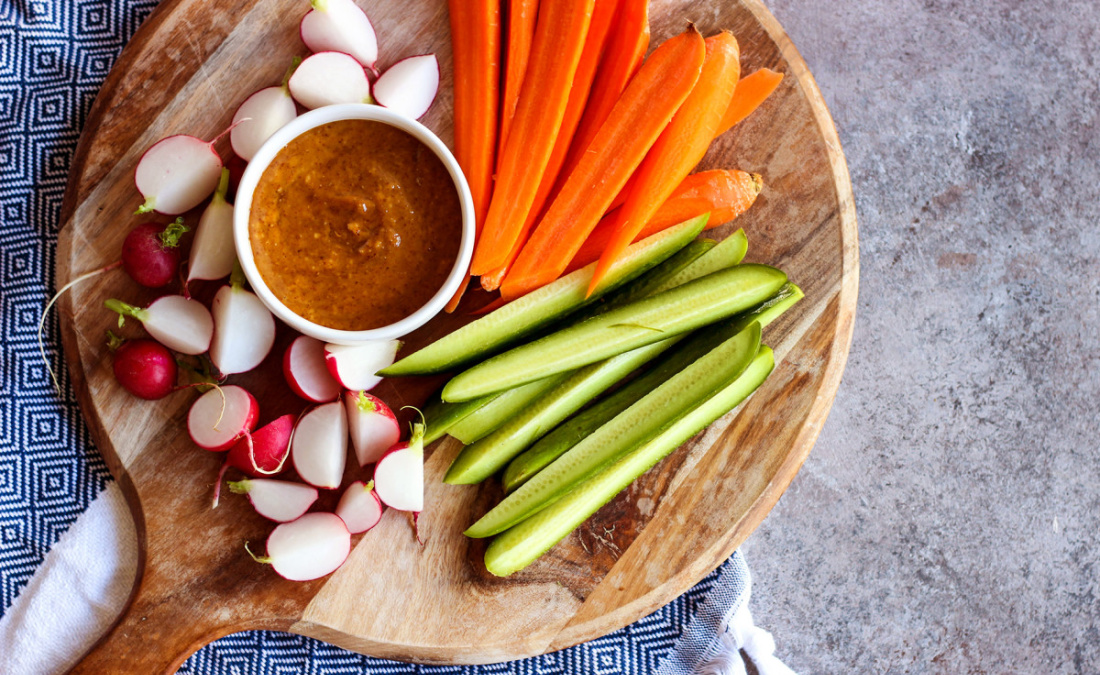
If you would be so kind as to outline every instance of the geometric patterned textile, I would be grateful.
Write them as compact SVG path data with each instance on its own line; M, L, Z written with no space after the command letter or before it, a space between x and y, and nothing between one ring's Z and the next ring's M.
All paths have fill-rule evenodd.
M52 294L59 212L69 168L81 130L96 93L126 42L157 4L155 0L0 0L0 332L0 600L0 617L6 611L54 543L112 478L92 445L60 359L56 314L48 319L44 333L46 354L58 372L62 393L55 392L39 353L37 330L41 309ZM275 632L255 631L228 636L197 652L179 671L188 675L244 673L392 673L643 674L653 672L728 563L682 597L648 617L604 638L555 654L504 664L470 667L414 666L365 657L307 638Z

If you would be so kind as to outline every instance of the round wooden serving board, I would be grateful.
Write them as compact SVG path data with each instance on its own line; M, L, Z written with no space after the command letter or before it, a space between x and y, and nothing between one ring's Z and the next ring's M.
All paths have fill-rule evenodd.
M261 628L301 633L370 655L426 663L488 663L535 655L594 639L645 616L682 593L728 557L768 513L809 453L835 395L848 352L858 285L857 231L849 178L834 126L806 66L774 18L757 0L654 0L651 9L654 45L694 22L706 36L727 28L740 40L744 73L766 66L787 73L779 91L748 120L715 142L701 168L739 168L763 174L766 189L751 210L735 222L750 237L749 259L778 266L803 288L807 298L764 333L780 364L753 398L681 448L527 570L503 580L490 576L482 563L485 542L467 540L460 532L500 496L498 486L447 487L439 481L459 445L443 440L428 449L426 509L420 520L425 545L417 545L405 514L389 511L376 529L357 537L348 563L329 577L308 583L290 583L248 558L246 540L259 550L271 527L239 496L226 494L215 511L209 499L222 456L195 448L185 432L185 415L196 393L181 392L158 402L143 402L125 393L113 379L104 332L116 323L102 302L111 297L144 304L155 298L117 270L77 285L60 303L64 345L75 388L92 434L133 509L142 553L135 596L119 622L76 669L76 673L172 673L195 650L226 633ZM253 90L278 83L293 56L306 54L296 31L306 0L240 0L230 3L164 0L122 54L94 104L70 174L58 254L58 284L117 260L124 235L142 219L131 214L141 201L131 176L142 151L164 136L181 132L211 139L227 126L237 105ZM441 61L443 89L424 122L447 142L451 140L450 40L444 0L360 0L376 25L383 68L404 56L434 51ZM262 422L306 407L286 387L278 364L290 334L283 330L270 358L256 372L232 378L259 395ZM394 407L421 403L439 380L387 381L376 391ZM414 348L465 319L444 316L408 339ZM142 329L131 320L121 333L138 337ZM211 286L196 288L199 298L210 298ZM722 237L734 227L711 231Z

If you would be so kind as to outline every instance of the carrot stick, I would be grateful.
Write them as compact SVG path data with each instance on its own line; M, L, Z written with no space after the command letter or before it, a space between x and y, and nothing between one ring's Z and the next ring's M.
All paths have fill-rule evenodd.
M538 0L508 0L508 4L504 66L504 84L501 102L500 131L498 142L498 160L503 151L504 143L510 129L526 71L536 24L538 9Z
M570 175L533 232L501 286L503 297L513 298L546 284L558 277L631 175L689 94L699 77L706 51L703 38L692 24L685 32L668 40L654 52L631 81L575 169Z
M751 206L763 188L762 176L735 170L711 170L689 175L635 237L635 241L648 237L666 228L706 213L710 215L705 229L714 228L735 219ZM604 217L574 256L566 271L571 271L587 265L597 260L611 239L616 221L611 213Z
M500 0L449 0L453 50L455 156L467 179L473 197L476 232L480 235L488 208L492 189L499 98ZM453 312L465 290L468 278L445 307L448 312Z
M573 137L587 103L600 59L605 47L617 7L615 0L600 0L595 3L589 30L569 95L559 133L538 188L534 202L519 236L513 245L505 264L496 269L481 275L481 284L485 290L496 290L526 242L535 223L542 214L563 165Z
M559 187L576 166L580 158L606 119L630 80L640 67L649 46L650 34L648 19L648 0L617 0L615 19L615 30L611 32L592 87L592 93L569 149L561 177L558 182Z
M569 94L588 30L595 0L542 0L532 50L517 107L499 165L496 184L482 234L476 248L471 269L473 274L481 275L503 265L527 218L560 128Z
M744 119L750 114L773 93L783 79L783 74L767 69L760 69L743 78L738 82L731 102L723 117L715 136L720 135Z
M738 43L731 33L724 32L706 39L706 57L697 82L689 95L653 146L636 172L635 181L616 217L618 225L597 265L588 289L589 295L596 289L608 269L706 153L724 113L729 106L740 72Z

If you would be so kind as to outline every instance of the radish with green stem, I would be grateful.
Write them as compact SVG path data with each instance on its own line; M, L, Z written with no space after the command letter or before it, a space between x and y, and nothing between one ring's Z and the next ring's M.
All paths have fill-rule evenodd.
M352 444L360 467L376 462L392 447L400 440L400 427L394 413L381 399L361 391L347 391L344 396L349 430Z
M295 339L284 353L283 370L286 381L295 394L311 402L322 403L336 400L340 395L341 387L329 371L325 359L324 343L314 338L302 335Z
M330 373L346 389L356 391L368 391L377 385L383 379L376 372L391 365L401 344L398 340L366 341L355 345L347 345L325 344L326 364Z
M329 105L347 103L372 103L370 83L362 66L353 58L344 53L330 51L317 53L305 59L295 71L288 81L288 87L291 94L296 101L308 109L314 109Z
M295 61L288 70L281 85L258 90L249 96L238 108L233 119L234 126L230 134L230 140L234 153L246 161L250 160L269 137L296 117L297 110L288 87L288 81L293 72L301 61L300 57L295 57Z
M295 423L296 415L288 414L275 419L254 432L246 434L231 447L226 458L226 465L237 469L249 476L256 477L276 474L283 471L290 451L290 444Z
M141 224L131 230L124 240L121 253L122 267L135 282L148 288L159 288L168 284L174 279L180 263L179 247L180 237L189 230L181 217L166 226L153 222Z
M375 490L384 504L397 510L419 513L423 508L424 484L424 456L423 447L424 425L419 422L413 425L410 439L389 449L376 465L374 475Z
M145 200L136 212L140 214L152 211L168 215L179 215L197 206L213 192L218 184L223 162L213 146L221 135L209 142L190 135L174 135L160 140L144 152L135 169L135 185Z
M365 532L374 527L380 521L383 510L383 505L374 490L373 480L367 483L356 481L348 486L341 498L336 508L336 513L345 523L351 534L357 534Z
M336 489L340 485L346 463L348 436L347 420L343 403L339 400L329 403L318 405L303 415L296 425L291 443L291 453L293 464L299 475L306 482L319 488Z
M308 485L287 481L257 478L231 482L227 485L234 494L246 494L258 514L270 520L282 523L294 521L302 516L318 498L318 490Z
M220 288L213 299L212 312L214 324L214 335L209 349L211 361L223 375L247 372L259 365L270 352L274 343L276 326L273 315L256 295L243 288L244 276L239 266L235 266L229 284Z
M122 387L137 397L148 400L158 400L177 390L178 366L173 355L166 347L151 339L138 339L122 341L108 331L112 353L112 368L116 379Z
M187 424L188 432L193 442L204 449L216 452L228 450L254 429L259 415L258 402L248 391L237 385L229 385L212 389L195 400L189 411Z
M438 62L434 54L411 56L394 64L379 76L373 87L373 95L378 104L417 120L425 114L434 101L438 91L440 78Z
M214 330L214 323L210 312L200 302L177 295L167 295L154 301L144 309L133 306L115 299L109 299L104 303L107 308L119 314L119 327L124 324L125 317L132 317L141 322L148 333L159 342L172 350L183 354L192 355L202 354L209 349Z
M234 207L226 201L230 173L228 168L222 168L219 183L212 199L202 214L197 227L189 258L187 280L212 280L221 279L231 274L236 260L236 254L232 230Z
M366 14L351 0L311 0L312 9L303 18L300 24L300 36L303 43L314 53L331 51L345 53L352 57L362 66L370 69L377 75L375 65L377 58L377 38L372 24Z
M269 536L266 543L267 556L256 556L246 546L246 550L256 562L271 565L275 572L287 580L296 581L308 581L328 575L340 567L350 552L350 534L343 520L333 513L315 512L306 514L291 522L278 525Z

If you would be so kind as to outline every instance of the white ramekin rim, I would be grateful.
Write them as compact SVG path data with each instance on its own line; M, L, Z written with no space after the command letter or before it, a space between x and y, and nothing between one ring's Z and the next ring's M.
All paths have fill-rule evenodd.
M453 154L435 134L419 122L388 109L373 104L341 104L327 106L304 113L274 133L261 147L249 162L239 184L234 205L233 235L238 259L252 289L273 314L296 331L323 341L338 344L354 344L367 341L395 339L404 336L422 326L439 313L458 290L468 271L474 244L474 210L472 196L467 182ZM405 131L430 148L443 163L451 177L458 192L462 218L462 231L459 253L445 282L432 298L415 312L395 323L373 329L354 331L331 328L309 321L291 310L273 294L260 274L256 265L249 236L249 224L252 198L260 178L274 157L292 140L309 130L328 123L355 119L378 121Z

